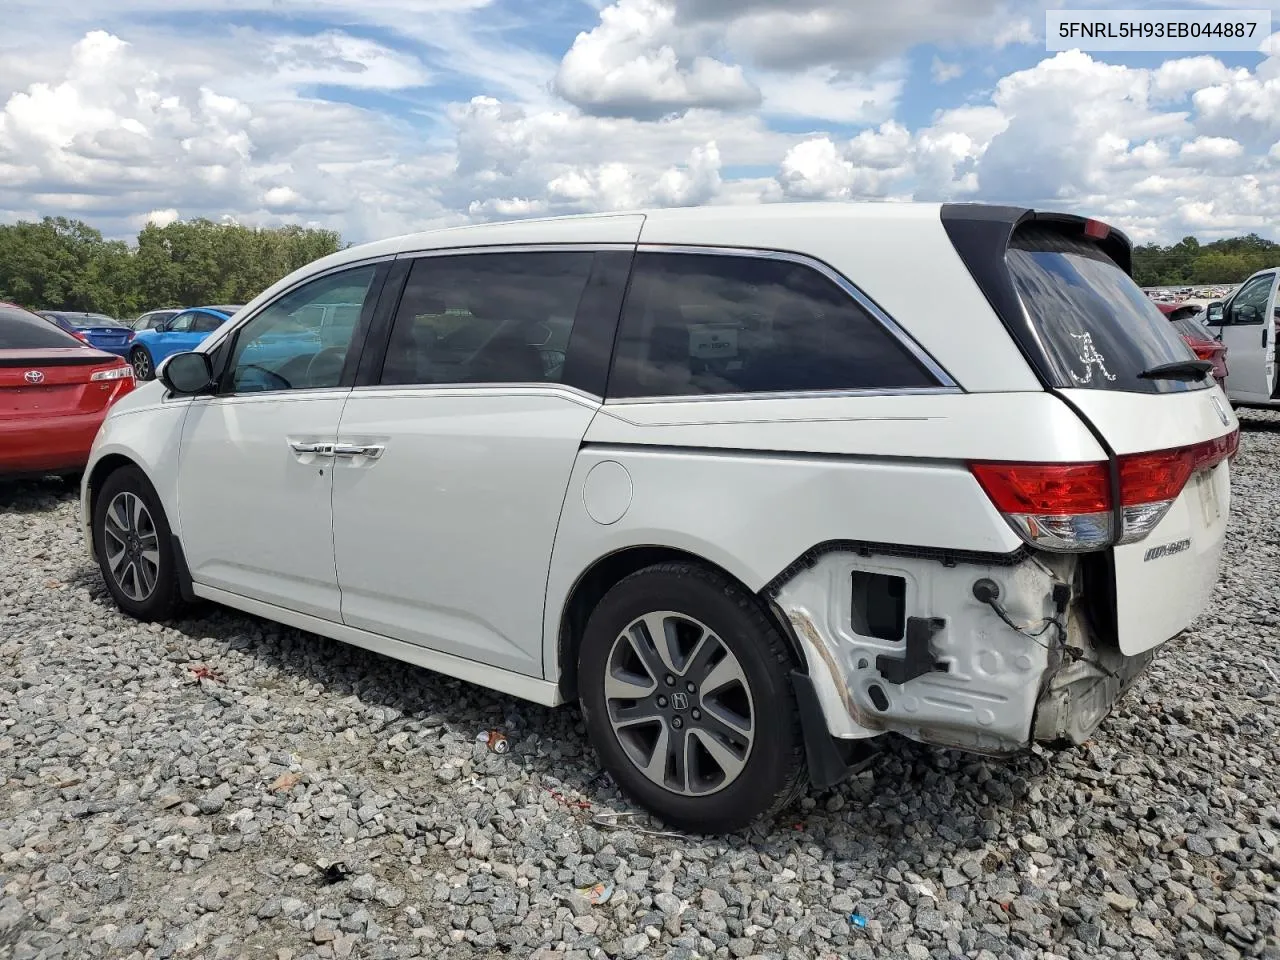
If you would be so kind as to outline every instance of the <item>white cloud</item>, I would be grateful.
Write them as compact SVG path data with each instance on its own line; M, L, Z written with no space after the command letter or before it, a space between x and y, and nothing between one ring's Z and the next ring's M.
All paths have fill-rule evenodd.
M142 225L152 225L162 228L180 219L178 210L172 208L168 208L163 210L154 210L149 212L142 219Z
M896 61L869 73L852 73L827 66L817 66L795 73L770 72L757 75L763 95L763 110L766 114L807 118L847 124L878 123L892 116L896 109L905 81L905 67Z
M1030 21L1026 19L1020 19L1009 22L999 29L992 40L992 45L999 50L1012 45L1030 45L1038 43L1038 37Z
M940 57L935 55L931 65L931 76L935 84L945 84L964 76L965 68L960 64L944 62Z
M1031 62L1027 49L1000 54L1029 64L1004 76L990 72L986 91L954 82L961 62L977 75L975 52L1026 41L1027 2L907 0L875 9L841 0L603 0L577 40L562 37L563 60L544 43L521 48L519 26L560 14L477 0L321 0L304 8L288 0L174 0L173 10L204 12L209 23L229 10L275 11L277 18L230 21L194 39L144 19L171 6L155 0L84 0L49 31L80 30L74 42L42 39L40 58L21 53L39 23L35 0L10 0L0 51L0 219L66 213L126 235L151 219L225 215L250 224L290 222L336 227L352 240L459 222L641 206L831 198L989 199L1081 210L1117 221L1139 240L1226 232L1256 221L1273 237L1280 222L1280 59L1234 68L1211 56L1177 57L1151 69L1124 66L1074 51ZM919 94L932 74L953 107L907 125L902 97ZM82 29L84 20L111 22L117 5L130 13L113 32ZM904 56L918 42L936 42L937 57Z
M759 90L747 80L740 66L730 65L698 52L694 38L676 28L674 6L665 0L621 0L601 11L601 24L589 32L580 33L565 56L556 77L556 88L565 98L588 112L606 115L652 116L693 107L734 108L753 106L760 102Z

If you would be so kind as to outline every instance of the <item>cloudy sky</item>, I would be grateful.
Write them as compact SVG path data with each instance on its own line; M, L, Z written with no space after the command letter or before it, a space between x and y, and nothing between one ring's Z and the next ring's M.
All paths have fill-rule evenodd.
M466 221L647 206L819 199L970 199L1009 201L1082 211L1121 223L1140 241L1256 232L1280 240L1280 34L1261 42L1259 53L1196 54L1045 53L1043 0L432 0L6 0L0 47L0 222L53 214L84 218L113 236L129 236L148 219L229 216L248 224L303 223L337 228L354 241ZM1164 1L1145 6L1226 8L1246 3ZM1075 6L1144 7L1142 0L1090 0Z

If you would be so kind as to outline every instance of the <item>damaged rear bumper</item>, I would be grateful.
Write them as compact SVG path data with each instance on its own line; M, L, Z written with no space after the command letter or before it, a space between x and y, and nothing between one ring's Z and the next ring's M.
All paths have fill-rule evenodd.
M1034 741L1083 743L1153 659L1155 648L1130 657L1097 636L1084 609L1079 556L1020 553L1006 557L901 551L902 556L853 545L822 550L787 572L769 591L773 605L790 630L807 669L794 679L813 759L815 735L848 742L892 731L922 742L998 756L1021 751ZM974 584L985 580L997 585L999 612L975 595Z

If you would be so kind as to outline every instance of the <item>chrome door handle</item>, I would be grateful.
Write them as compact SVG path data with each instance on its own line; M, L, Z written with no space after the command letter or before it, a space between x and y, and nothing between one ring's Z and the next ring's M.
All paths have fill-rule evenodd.
M294 452L299 455L312 454L319 456L335 456L335 449L333 444L318 442L295 441L289 440L289 445Z
M381 445L337 444L333 448L333 455L338 458L346 458L351 459L362 457L372 460L380 458L385 451L385 447Z

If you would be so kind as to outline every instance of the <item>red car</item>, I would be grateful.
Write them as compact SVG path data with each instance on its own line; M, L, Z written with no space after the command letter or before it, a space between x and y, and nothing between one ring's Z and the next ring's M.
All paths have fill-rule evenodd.
M1194 352L1197 358L1210 361L1213 365L1213 375L1219 386L1224 388L1228 372L1226 362L1227 348L1197 317L1204 311L1200 307L1170 303L1157 303L1156 306L1166 315Z
M111 403L134 388L133 368L122 358L94 349L42 318L12 304L0 303L0 478L78 473L84 467L94 438Z

